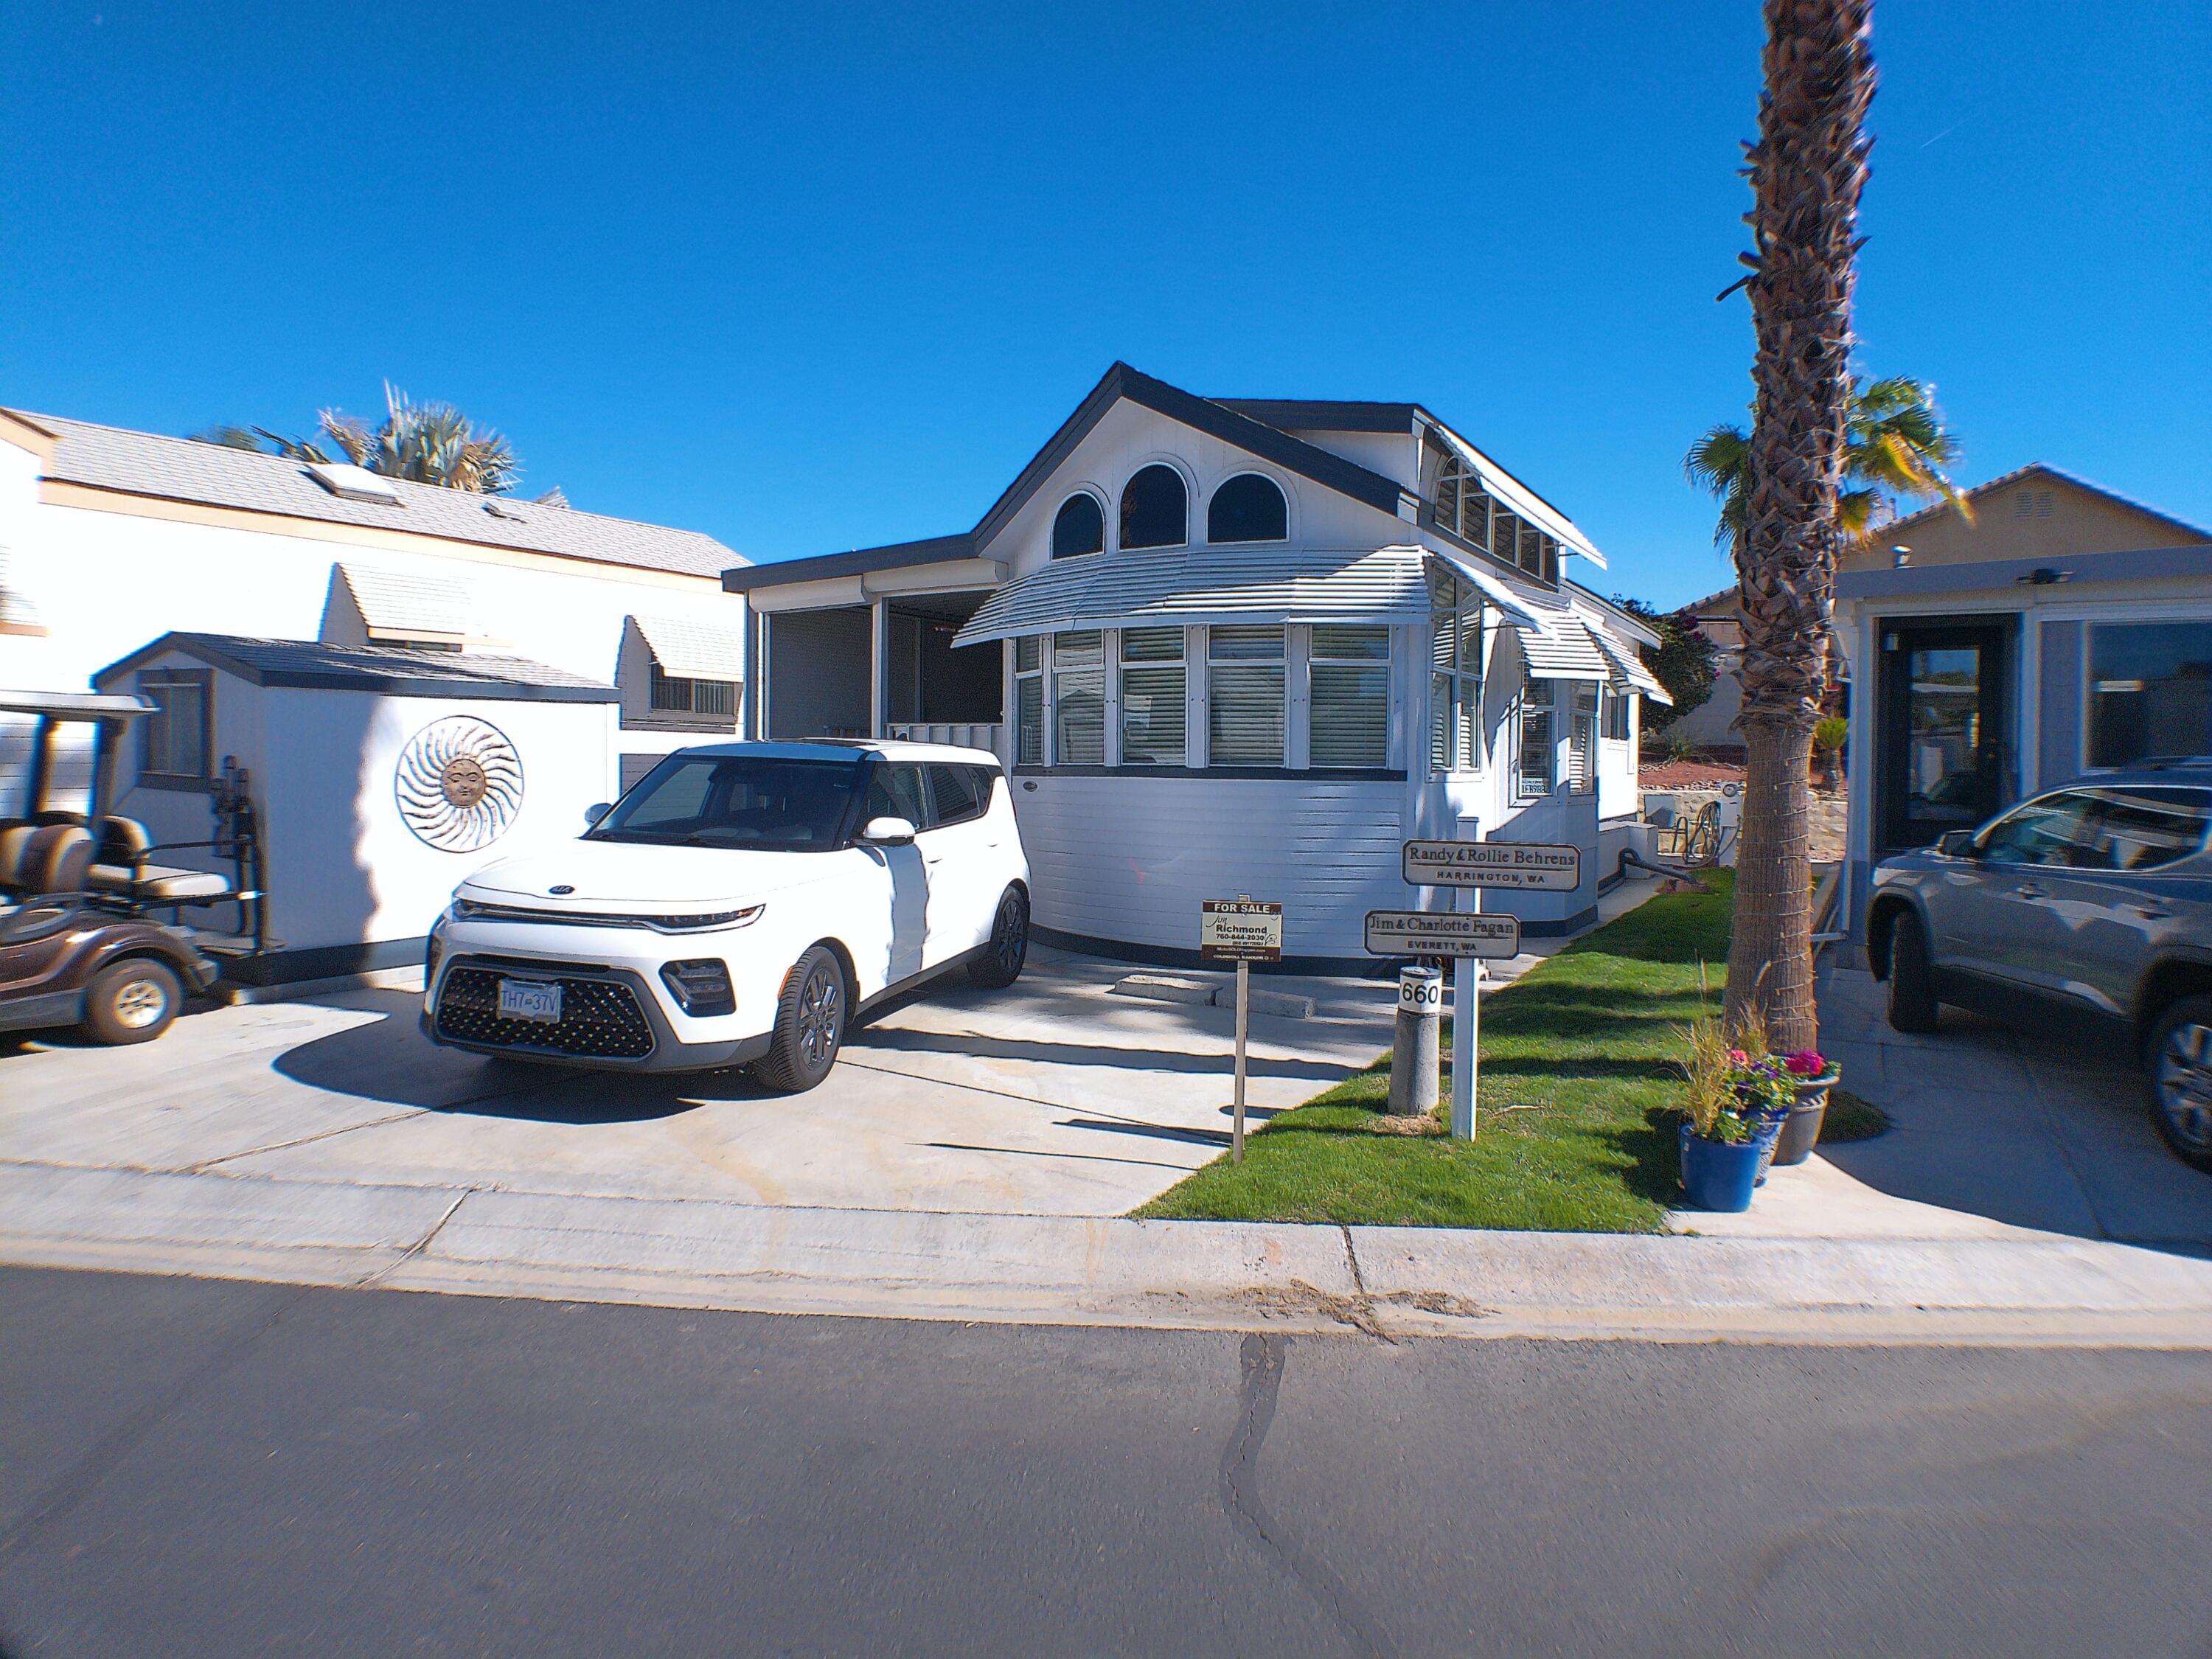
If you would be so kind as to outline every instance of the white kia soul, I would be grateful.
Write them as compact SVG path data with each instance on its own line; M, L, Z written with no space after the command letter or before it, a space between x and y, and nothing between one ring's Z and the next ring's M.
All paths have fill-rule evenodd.
M422 1025L434 1043L489 1054L591 1067L667 1071L750 1065L770 1087L799 1091L817 1085L831 1068L851 1018L888 996L956 968L986 988L1012 984L1025 962L1030 924L1029 875L1005 776L989 752L923 744L817 742L723 744L673 752L610 808L593 808L586 833L559 850L501 860L467 878L431 933Z

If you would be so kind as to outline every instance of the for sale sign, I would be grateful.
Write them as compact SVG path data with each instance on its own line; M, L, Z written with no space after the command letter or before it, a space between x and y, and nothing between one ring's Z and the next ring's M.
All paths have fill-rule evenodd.
M1281 959L1283 939L1283 908L1279 902L1241 899L1201 902L1200 954L1203 960L1277 962Z
M1402 878L1408 884L1536 890L1573 890L1580 885L1579 849L1572 845L1492 841L1416 841L1405 842L1401 850Z

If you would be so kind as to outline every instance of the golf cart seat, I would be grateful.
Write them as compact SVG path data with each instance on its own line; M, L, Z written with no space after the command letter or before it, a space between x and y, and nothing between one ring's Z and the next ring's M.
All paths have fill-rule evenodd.
M206 903L228 899L235 892L231 880L219 873L145 862L151 843L146 830L136 819L109 816L100 820L97 860L89 863L88 883L92 890L113 894L149 904Z
M84 891L94 850L94 837L82 827L72 824L33 824L15 823L0 830L0 885L18 897Z

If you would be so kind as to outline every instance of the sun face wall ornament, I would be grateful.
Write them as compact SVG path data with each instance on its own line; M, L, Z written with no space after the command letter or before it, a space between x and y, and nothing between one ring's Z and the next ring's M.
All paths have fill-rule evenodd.
M401 751L395 766L394 793L399 815L413 834L429 847L453 853L474 853L497 841L518 815L524 796L524 774L520 755L503 732L472 716L455 715L435 720L414 734Z

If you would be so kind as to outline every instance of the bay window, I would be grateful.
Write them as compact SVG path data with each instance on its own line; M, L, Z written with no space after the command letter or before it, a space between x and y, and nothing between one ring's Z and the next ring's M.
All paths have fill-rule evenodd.
M1102 766L1104 763L1104 675L1102 631L1091 629L1058 633L1053 641L1053 732L1052 763L1060 766Z
M1123 629L1120 635L1120 709L1122 764L1129 766L1183 766L1186 763L1184 633L1181 626Z
M1383 624L1316 624L1310 630L1309 763L1312 768L1382 768L1389 763L1390 630Z
M1016 761L1019 765L1042 765L1044 762L1043 688L1041 641L1034 635L1014 640Z
M1208 760L1212 765L1281 767L1285 763L1285 629L1279 625L1231 625L1208 629Z

